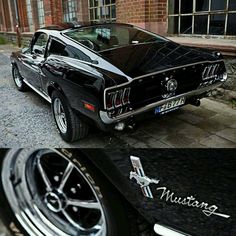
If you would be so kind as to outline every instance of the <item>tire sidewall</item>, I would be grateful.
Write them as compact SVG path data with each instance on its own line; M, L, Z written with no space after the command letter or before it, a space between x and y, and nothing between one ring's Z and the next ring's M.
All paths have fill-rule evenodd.
M30 236L24 229L20 224L17 219L13 211L12 210L10 205L8 201L4 190L2 181L0 181L0 210L1 208L0 213L1 220L5 226L8 231L9 234L15 236ZM3 161L5 157L1 153L0 156L0 176L2 179L2 175ZM9 177L10 175L10 170L9 172ZM10 181L10 176L9 178L9 183ZM8 153L3 154L5 155Z
M70 142L72 138L73 132L73 128L71 122L71 113L72 111L68 102L66 98L58 91L54 91L52 94L52 103L51 107L54 119L55 122L57 127L58 131L63 139L64 140L68 142ZM67 129L66 133L62 133L57 123L55 116L54 107L53 108L54 104L56 98L60 99L62 105L65 112L65 115L67 123Z
M104 211L105 217L107 224L107 235L110 236L131 235L130 230L129 223L129 219L127 213L127 209L124 203L120 194L115 188L103 175L88 159L84 154L79 151L73 150L61 149L57 151L59 151L65 155L70 160L74 163L79 170L83 173L85 177L93 187L99 199Z

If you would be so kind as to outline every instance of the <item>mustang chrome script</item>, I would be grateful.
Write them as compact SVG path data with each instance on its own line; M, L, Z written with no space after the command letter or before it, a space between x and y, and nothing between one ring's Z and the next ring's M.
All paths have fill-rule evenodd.
M156 188L157 191L161 191L161 193L159 197L160 200L164 200L167 202L190 207L197 208L201 209L204 214L209 217L209 216L214 215L226 218L227 218L231 217L228 215L216 212L218 208L216 205L211 205L206 202L201 202L191 195L186 197L181 197L177 196L174 192L170 190L166 187L165 186L161 186ZM152 198L153 198L153 195L151 190L149 186L151 184L159 184L160 180L152 179L146 176L144 172L140 158L134 156L130 156L131 162L134 169L135 170L130 172L130 179L135 179L137 183L138 184L139 184L143 193L145 197Z

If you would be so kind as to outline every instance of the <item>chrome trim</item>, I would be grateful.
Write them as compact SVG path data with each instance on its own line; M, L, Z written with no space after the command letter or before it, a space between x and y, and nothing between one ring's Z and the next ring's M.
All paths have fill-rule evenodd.
M24 79L23 80L25 84L26 84L37 93L47 101L50 103L52 102L50 97L48 96L47 96L37 89L31 84L27 81Z
M191 235L184 233L168 227L161 225L157 223L154 226L154 232L159 235L162 236L191 236Z
M188 64L183 65L166 69L150 73L146 74L141 76L135 77L131 80L127 82L121 84L106 88L104 91L103 98L104 96L104 109L106 109L106 94L107 90L109 90L117 88L123 87L130 84L131 83L135 80L142 79L140 78L148 77L154 75L163 73L169 71L174 70L191 66L207 63L211 63L212 64L220 62L224 62L224 60L222 58L221 60L211 61L204 61Z
M218 82L218 83L205 87L198 89L185 93L179 95L163 100L152 103L140 108L136 109L137 110L132 110L128 112L117 116L113 118L110 118L107 113L106 111L100 111L100 116L102 121L106 124L110 124L123 120L127 118L138 114L152 109L163 104L182 97L189 97L203 93L214 89L218 87L222 84L222 82Z

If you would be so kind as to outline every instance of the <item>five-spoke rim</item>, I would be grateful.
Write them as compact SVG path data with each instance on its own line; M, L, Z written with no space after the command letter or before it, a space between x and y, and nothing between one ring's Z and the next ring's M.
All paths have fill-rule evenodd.
M18 87L20 88L21 87L23 82L21 77L20 76L19 72L17 68L14 68L13 73L14 79L17 86Z
M106 224L105 215L98 195L93 186L77 166L60 153L55 150L54 151L45 149L31 153L25 151L21 151L21 155L13 161L8 159L7 162L12 165L8 170L12 169L14 179L10 189L9 184L5 187L5 191L10 204L15 212L17 218L31 235L61 235L66 236L83 235L106 236ZM8 176L7 171L3 171L4 179ZM17 179L21 180L20 184L14 185Z
M67 123L66 116L63 105L62 104L59 98L56 98L53 103L53 109L55 117L56 122L60 131L62 132L60 133L66 133L67 131Z

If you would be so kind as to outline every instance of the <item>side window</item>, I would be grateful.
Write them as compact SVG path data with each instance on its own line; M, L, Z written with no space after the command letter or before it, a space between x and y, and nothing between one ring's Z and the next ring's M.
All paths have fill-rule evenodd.
M69 45L68 44L63 52L63 56L69 57L84 61L88 62L92 62L91 58L84 53L80 50L72 46Z
M35 40L32 48L32 52L40 55L43 55L45 51L47 43L47 39L48 39L47 35L43 33L41 33L38 35L36 34Z
M67 46L64 44L59 42L59 41L52 39L50 43L50 45L48 53L50 55L52 54L57 55L61 55L62 57L65 47Z

